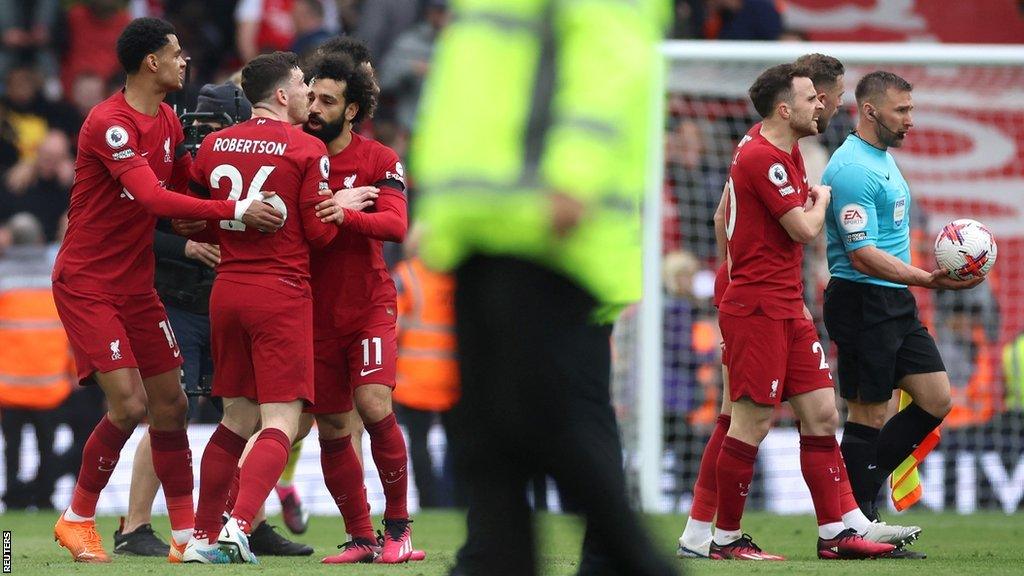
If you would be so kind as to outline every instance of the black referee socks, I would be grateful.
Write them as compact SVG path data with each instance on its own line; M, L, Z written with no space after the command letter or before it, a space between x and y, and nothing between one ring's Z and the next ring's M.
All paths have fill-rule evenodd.
M863 513L870 519L875 519L877 513L875 503L884 478L879 476L876 456L880 430L868 426L851 422L846 422L840 447L847 470L854 496Z
M901 464L926 437L933 430L942 422L942 418L937 418L921 408L915 403L911 403L904 409L900 411L887 422L880 431L878 438L877 461L879 469L887 476Z

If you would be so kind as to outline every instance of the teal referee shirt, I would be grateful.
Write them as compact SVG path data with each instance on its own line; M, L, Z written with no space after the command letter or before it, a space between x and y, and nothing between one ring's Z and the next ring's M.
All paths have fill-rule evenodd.
M911 199L909 187L890 153L872 146L855 134L850 134L831 158L822 177L822 183L831 187L831 203L826 213L827 257L831 276L847 280L900 288L907 286L862 274L853 268L848 253L866 246L873 246L910 264L910 228Z

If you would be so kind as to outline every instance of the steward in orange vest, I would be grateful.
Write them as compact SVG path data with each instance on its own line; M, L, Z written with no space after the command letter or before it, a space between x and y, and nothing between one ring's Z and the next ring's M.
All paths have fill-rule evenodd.
M451 276L427 269L416 256L398 263L394 273L398 290L399 329L398 340L397 386L394 392L394 400L407 407L422 411L441 412L449 410L459 399L459 374L455 356L456 342L454 330L454 280Z
M16 245L11 247L0 260L0 407L17 409L48 410L59 406L70 393L72 385L70 375L74 373L67 338L56 311L51 291L50 281L51 267L45 246Z

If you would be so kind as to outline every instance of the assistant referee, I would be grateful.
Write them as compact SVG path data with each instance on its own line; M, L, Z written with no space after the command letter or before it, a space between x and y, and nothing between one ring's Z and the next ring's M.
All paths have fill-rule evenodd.
M864 514L873 520L878 520L876 502L881 487L890 474L942 420L951 409L950 383L934 340L919 320L916 302L907 286L955 290L975 287L983 278L961 281L950 279L944 270L927 271L910 265L910 228L912 201L909 187L888 149L900 147L912 127L912 85L892 72L876 71L861 78L855 92L859 115L858 127L832 156L822 178L823 184L832 187L832 204L826 216L827 255L831 278L824 295L824 320L829 335L838 348L838 376L840 395L847 401L849 413L841 445L855 497ZM887 405L897 387L907 392L914 402L886 422Z
M625 305L639 298L641 284L639 202L643 190L660 59L657 49L667 14L657 0L572 2L504 0L465 0L455 5L453 21L440 39L424 93L411 158L422 194L414 212L424 227L420 256L431 267L455 270L456 331L464 395L454 412L458 463L468 485L468 536L452 575L531 576L537 573L533 523L526 497L527 480L538 472L550 474L588 518L587 548L604 557L608 567L581 566L581 574L669 575L675 570L657 554L626 497L617 425L610 401L610 322Z

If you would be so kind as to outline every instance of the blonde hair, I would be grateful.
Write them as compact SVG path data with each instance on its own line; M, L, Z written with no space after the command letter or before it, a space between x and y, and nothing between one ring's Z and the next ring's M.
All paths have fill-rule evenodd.
M663 259L663 282L666 290L670 295L683 296L689 295L692 291L692 285L681 285L680 275L684 274L691 278L700 268L697 258L689 252L680 250L667 253Z

